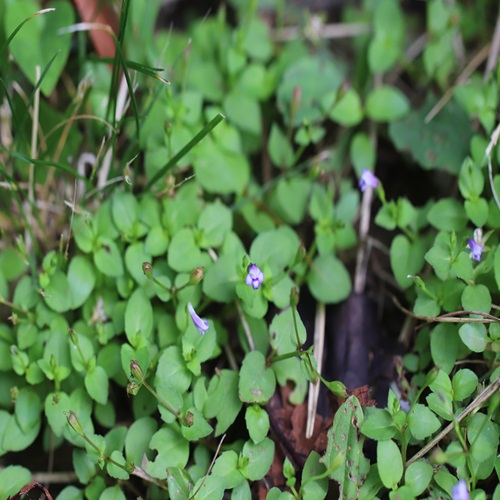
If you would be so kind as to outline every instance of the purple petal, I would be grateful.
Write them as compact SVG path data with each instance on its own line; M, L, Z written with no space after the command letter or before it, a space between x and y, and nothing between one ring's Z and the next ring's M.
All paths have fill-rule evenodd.
M467 241L469 247L471 251L471 258L476 261L480 262L482 257L482 253L484 249L484 246L477 243L477 242L470 238L468 238Z
M256 291L264 281L264 275L263 273L256 264L251 264L248 268L248 273L246 277L245 282L247 286L251 286Z
M365 191L367 187L376 188L378 187L379 182L377 177L369 170L365 168L366 169L363 169L361 177L359 181L359 187L362 192L364 192Z
M195 326L199 331L202 336L205 333L209 330L209 325L208 321L199 317L196 313L191 303L189 301L188 306L188 310L192 320Z
M467 486L467 484L465 480L461 479L451 490L452 500L469 500L470 498L469 492Z

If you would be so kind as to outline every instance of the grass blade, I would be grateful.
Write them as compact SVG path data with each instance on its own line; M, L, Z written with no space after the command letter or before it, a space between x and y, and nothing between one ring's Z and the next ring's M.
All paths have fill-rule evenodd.
M175 155L157 173L149 182L146 189L149 189L164 175L172 168L176 165L178 161L192 149L226 117L223 114L219 113L199 132Z

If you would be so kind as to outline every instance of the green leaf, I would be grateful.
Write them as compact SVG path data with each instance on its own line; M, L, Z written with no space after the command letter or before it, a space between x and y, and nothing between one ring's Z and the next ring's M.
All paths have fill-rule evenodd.
M430 345L432 358L435 365L443 370L447 373L450 373L453 368L458 355L459 343L456 326L449 324L441 323L434 328L430 337Z
M430 91L424 105L418 109L414 109L403 119L393 122L389 126L389 134L392 141L399 151L411 154L416 163L427 170L437 168L456 174L460 171L464 159L469 153L469 147L472 131L471 121L460 105L452 99L429 123L425 119L426 115L437 105L437 100ZM484 155L484 147L480 155ZM440 2L432 2L433 5Z
M368 61L370 69L372 73L383 73L390 69L398 60L402 56L403 48L405 44L405 23L398 0L383 0L374 5L373 22L375 35L371 41L368 50Z
M38 394L30 388L26 387L20 390L15 403L15 415L18 425L23 431L28 433L33 427L36 427L40 419L42 405Z
M145 275L142 269L143 262L152 262L152 256L146 251L144 242L137 242L128 246L125 252L125 263L127 270L139 286L145 286L150 281Z
M312 264L311 269L307 277L307 282L312 295L319 301L325 303L339 303L350 295L352 286L350 276L347 270L342 262L331 254L327 254L316 257Z
M217 418L217 423L215 433L216 437L224 433L235 420L240 411L243 404L238 395L238 390L239 374L233 370L223 369L219 374L215 374L211 380L207 390L207 399L204 409L204 414L206 418Z
M134 234L134 230L139 220L139 204L135 196L131 193L119 190L115 190L113 194L111 208L113 220L119 231L126 235L132 236Z
M369 469L369 463L362 453L364 438L359 432L359 428L363 425L363 411L357 398L352 394L340 407L335 414L332 428L327 432L328 441L326 453L321 461L329 471L329 477L339 483L340 498L359 498L359 490Z
M418 461L414 462L407 467L405 471L405 485L409 487L413 495L417 497L423 493L426 490L430 483L434 472L430 464L419 459Z
M194 496L190 497L194 500L222 500L224 494L225 486L225 482L222 478L211 475L207 477L200 478L193 488L193 491L197 492Z
M29 483L31 479L31 472L27 469L23 467L15 465L9 465L0 471L0 498L16 497L22 487Z
M344 71L340 64L328 58L310 55L291 62L284 74L277 93L278 106L288 124L291 120L293 126L299 126L305 121L313 124L321 120L326 112L330 110L335 98L338 89L344 78ZM294 114L290 113L293 108Z
M320 461L321 459L320 454L313 450L310 453L304 465L302 473L302 484L300 490L300 492L303 498L307 498L311 500L323 500L326 496L328 492L328 477L322 477L326 471L325 466Z
M274 443L271 439L267 438L256 444L251 441L247 441L244 445L241 455L240 463L244 464L240 470L244 477L253 481L257 481L263 478L268 472L273 461L275 448Z
M128 429L125 441L125 450L127 460L137 465L142 463L142 459L145 454L151 458L152 453L149 449L149 443L152 437L157 430L157 424L156 420L150 417L142 417L133 422Z
M270 426L269 415L263 408L257 405L251 405L253 406L248 406L245 415L245 420L248 432L252 441L256 444L262 441L267 436Z
M71 300L71 309L75 309L81 307L87 300L94 288L96 280L94 269L92 265L86 257L79 255L72 258L68 268L67 280L69 287L69 292Z
M41 423L41 419L37 419L35 423L29 429L23 430L18 423L16 416L12 415L7 422L3 434L1 446L5 451L20 451L26 449L34 442L40 431Z
M181 428L182 435L189 441L197 441L204 437L208 436L212 432L212 428L204 418L200 411L193 407L191 407L185 412Z
M264 21L257 17L253 17L246 26L242 43L246 53L251 57L259 61L266 62L271 56L273 52L273 45L268 25Z
M490 293L487 287L481 283L476 285L470 285L466 286L462 294L461 300L464 310L475 311L479 311L489 313L492 306L492 301Z
M181 350L178 346L173 346L166 348L159 360L156 371L155 385L164 384L176 389L181 394L185 393L189 387L191 383L192 376L191 372L187 369Z
M377 443L377 462L380 479L385 487L389 489L396 489L403 475L403 463L401 453L399 448L395 442L391 440L382 440Z
M193 486L188 473L184 468L176 467L168 467L166 472L167 474L167 478L169 497L172 500L184 500L189 498L193 490Z
M87 390L89 395L97 402L102 405L106 404L108 400L108 391L109 387L107 374L104 369L100 366L94 366L96 367L92 370L87 371L84 381L85 383L85 387Z
M335 104L329 116L331 120L341 125L348 127L354 126L361 122L363 118L363 111L359 95L354 89L350 88L345 92Z
M96 465L86 451L78 448L73 448L73 466L76 474L79 480L83 484L88 484L91 480L96 474Z
M274 165L278 167L290 167L293 165L294 153L290 142L285 134L281 130L277 124L273 122L268 143L268 147L269 155Z
M279 274L285 267L293 264L300 243L297 235L292 229L287 226L280 226L282 227L261 233L253 240L250 250L250 261L256 263L267 263L274 274Z
M45 96L50 96L55 87L66 64L70 49L71 41L71 36L59 34L59 30L73 24L76 16L70 3L62 1L53 1L43 6L54 8L54 11L39 15L30 20L28 26L21 29L10 43L9 49L16 62L33 85L37 82L36 65L43 72L53 57L57 56L52 63L41 84L40 88ZM9 35L26 19L40 10L40 4L31 0L20 0L12 3L7 3L5 9L5 32Z
M19 252L15 249L11 247L5 247L0 253L0 269L5 278L9 281L16 279L26 270L27 264L24 260Z
M483 198L478 198L473 200L466 200L464 204L465 210L468 217L475 226L480 227L484 226L488 218L489 212L489 206L487 201Z
M390 439L396 434L396 429L391 415L387 410L381 409L375 409L368 414L361 427L361 432L368 437L377 440L385 440Z
M263 354L258 351L250 351L245 357L242 364L239 377L239 397L241 401L249 403L265 403L271 398L274 393L276 385L276 380L275 375L272 369L266 366L266 360Z
M231 489L236 487L240 484L245 481L244 475L240 472L238 464L238 455L232 449L224 452L217 458L212 471L212 475L223 478L225 481L227 489Z
M146 471L149 474L159 479L166 479L168 476L167 468L172 467L184 468L188 462L189 456L189 443L181 434L179 430L172 426L164 426L157 431L152 437L149 445L151 449L158 451L154 461L147 464Z
M227 94L224 100L224 108L229 120L240 129L245 132L257 136L261 134L262 120L259 101L246 94L239 91L234 91L234 92Z
M126 500L126 496L125 495L118 485L114 485L116 486L109 487L104 490L99 496L99 500ZM68 500L75 498L72 496L67 498L69 499Z
M393 272L397 282L404 290L413 284L412 280L408 278L408 275L416 275L421 269L424 263L425 243L423 239L419 238L412 242L404 235L399 234L392 240L390 251L390 261Z
M113 478L123 480L125 481L129 479L129 473L127 472L121 467L112 462L108 462L106 469L109 475ZM126 463L125 459L121 451L114 450L110 455L114 462L121 465L125 465Z
M309 199L309 195L311 188L311 181L303 177L294 177L290 179L283 178L278 181L273 200L276 204L275 210L288 224L298 224L303 220Z
M285 354L293 351L299 348L305 343L307 336L306 328L297 310L295 313L295 318L297 322L297 333L295 333L295 323L293 319L293 313L291 308L289 308L274 317L269 328L269 333L271 340L271 345L278 354ZM300 346L297 345L297 335L298 335Z
M350 145L350 154L351 160L355 168L356 173L360 176L364 167L372 171L375 166L376 152L373 144L368 135L362 132L358 132L353 138Z
M486 348L488 340L487 337L487 333L485 325L481 323L465 323L460 327L459 332L460 337L462 341L471 351L476 352L483 352Z
M202 233L200 246L203 248L218 247L222 245L225 236L232 228L233 221L231 210L220 202L216 202L207 205L201 214L197 224Z
M180 272L190 272L198 266L203 264L202 254L195 240L195 236L192 229L186 228L182 229L174 235L170 243L168 255L168 265L174 270Z
M438 393L432 393L426 396L426 401L428 406L431 410L442 418L448 421L452 421L454 417L453 408L453 404L451 398L445 393L441 391L436 392Z
M467 222L467 218L462 204L457 200L449 198L440 200L433 205L427 214L427 218L430 224L439 230L451 232L452 231L461 231L465 229Z
M367 96L366 105L366 112L368 117L376 121L385 122L394 121L403 117L409 112L410 108L409 102L405 95L399 90L397 88L389 86L380 86L371 91Z
M205 139L197 148L193 164L197 180L203 188L209 192L222 194L241 193L247 185L250 177L250 165L247 157L242 154L225 150L222 144L217 144L206 137Z
M125 331L127 338L131 345L136 345L139 337L143 339L148 339L152 333L153 325L153 312L151 303L142 288L137 288L127 302L125 314Z
M495 457L498 453L499 435L498 430L493 422L491 421L489 416L483 413L477 413L471 417L468 427L467 439L471 446L470 451L472 458L479 462L483 462Z
M108 238L99 238L98 243L98 248L94 254L94 262L98 270L104 275L117 278L123 276L124 270L122 256L115 242Z
M50 278L50 282L44 291L45 292L43 296L47 305L53 310L60 313L68 311L72 306L72 302L70 292L70 286L65 274L61 271L56 271Z
M456 401L462 401L472 395L476 389L478 384L478 378L476 374L470 369L465 368L457 371L453 377L452 383L453 389L453 399Z
M235 299L236 295L236 285L241 279L237 273L238 266L241 265L241 257L233 255L221 255L219 259L208 268L205 274L202 285L204 293L210 298L219 302L228 303Z
M408 414L408 424L410 432L415 439L421 440L431 435L440 428L440 424L439 420L429 408L422 404L415 404Z
M65 414L71 410L71 402L69 396L63 392L56 393L50 393L46 396L44 405L45 413L49 424L52 430L57 437L61 436L64 430L68 425Z

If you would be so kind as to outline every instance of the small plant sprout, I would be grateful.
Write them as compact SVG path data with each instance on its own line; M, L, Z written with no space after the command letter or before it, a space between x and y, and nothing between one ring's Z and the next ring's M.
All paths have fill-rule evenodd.
M195 311L191 303L189 301L188 306L188 310L192 320L195 326L198 330L200 334L200 335L204 335L209 329L209 325L207 320L205 319L200 318Z
M469 500L470 497L466 481L462 478L451 490L452 500Z
M248 274L247 274L245 282L247 286L251 286L256 291L264 281L264 275L263 273L256 264L251 264L248 269Z
M363 169L361 177L359 181L359 189L363 192L365 191L367 187L376 188L378 187L379 183L379 181L377 177L369 170L365 168L366 169Z

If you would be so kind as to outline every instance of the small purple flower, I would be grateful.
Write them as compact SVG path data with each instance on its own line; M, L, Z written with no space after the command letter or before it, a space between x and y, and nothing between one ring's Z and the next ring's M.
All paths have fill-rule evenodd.
M199 317L196 313L191 303L189 301L188 306L188 310L192 320L195 326L198 330L200 334L200 335L204 335L209 329L209 325L208 321Z
M478 243L474 240L468 237L467 242L469 247L471 251L471 258L479 262L481 261L482 253L484 249L484 245L482 245Z
M469 492L468 490L466 481L462 478L451 490L452 500L469 500L470 498Z
M363 192L365 191L367 187L376 188L378 187L379 181L377 177L369 170L365 168L364 167L361 177L359 181L359 189Z
M251 264L248 269L248 273L245 281L247 286L251 286L256 291L264 281L264 275L256 264Z

